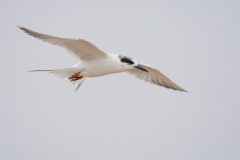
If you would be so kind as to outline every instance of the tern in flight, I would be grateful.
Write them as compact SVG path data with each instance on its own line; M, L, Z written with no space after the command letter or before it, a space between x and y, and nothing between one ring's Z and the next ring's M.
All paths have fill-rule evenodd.
M87 77L96 77L111 74L123 72L129 73L139 79L161 86L175 90L183 91L184 92L188 92L173 82L159 71L145 64L141 64L137 62L137 61L130 57L116 54L108 54L99 49L94 45L86 40L80 39L74 39L58 37L44 34L33 31L28 29L24 27L18 27L22 30L28 34L43 41L47 42L51 44L63 47L69 51L79 59L79 62L73 66L69 68L58 69L44 70L31 70L34 71L46 71L53 74L57 75L62 78L66 78L75 84L77 84L76 92L83 82Z

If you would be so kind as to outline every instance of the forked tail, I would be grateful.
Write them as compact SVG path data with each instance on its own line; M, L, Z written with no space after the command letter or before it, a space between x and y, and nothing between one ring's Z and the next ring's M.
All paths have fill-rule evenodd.
M78 71L77 70L77 69L73 67L73 68L56 69L48 70L32 70L28 72L46 72L57 75L58 76L63 79L67 79L71 82L73 83L71 84L75 84L77 83L78 85L75 91L76 92L79 88L85 79L85 77L80 76L80 72Z

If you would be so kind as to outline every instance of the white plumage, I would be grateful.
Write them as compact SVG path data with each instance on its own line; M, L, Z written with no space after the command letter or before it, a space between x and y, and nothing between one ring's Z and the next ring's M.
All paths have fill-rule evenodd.
M49 70L32 70L35 71L47 71L50 73L56 74L62 78L67 78L75 84L76 82L78 85L77 90L84 81L86 77L96 77L105 75L110 74L122 72L126 72L142 80L161 86L172 89L187 92L185 90L173 82L159 71L149 66L144 64L140 64L135 60L131 58L125 56L114 54L108 54L104 52L99 49L94 45L86 40L80 39L73 39L57 37L43 34L33 31L23 27L18 27L24 31L28 34L43 41L66 48L68 50L80 60L77 64L70 68L59 69Z

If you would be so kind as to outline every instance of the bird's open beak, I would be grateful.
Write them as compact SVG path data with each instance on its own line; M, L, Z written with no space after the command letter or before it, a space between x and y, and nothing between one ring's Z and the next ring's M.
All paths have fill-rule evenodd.
M148 70L147 70L141 66L139 65L135 66L134 67L143 71L148 72Z

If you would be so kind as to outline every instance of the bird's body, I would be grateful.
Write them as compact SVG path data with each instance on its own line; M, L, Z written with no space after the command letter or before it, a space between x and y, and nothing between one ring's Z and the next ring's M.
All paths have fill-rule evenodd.
M97 77L115 73L126 72L135 76L135 77L151 83L175 90L187 92L185 90L173 82L165 76L159 71L147 65L140 64L135 60L129 57L116 54L108 54L102 51L95 46L91 43L85 40L81 39L73 39L57 37L43 34L33 31L23 27L18 27L24 31L28 34L43 41L47 42L51 44L60 46L65 48L75 55L80 61L72 67L68 68L61 69L43 70L32 70L35 71L47 71L50 73L56 74L62 78L68 78L71 82L78 84L77 90L84 81L86 77Z
M96 77L115 73L124 72L134 67L130 66L127 66L121 63L120 60L116 54L110 54L103 58L93 59L83 60L78 63L75 65L73 66L76 68L77 72L80 72L80 75L84 77Z

